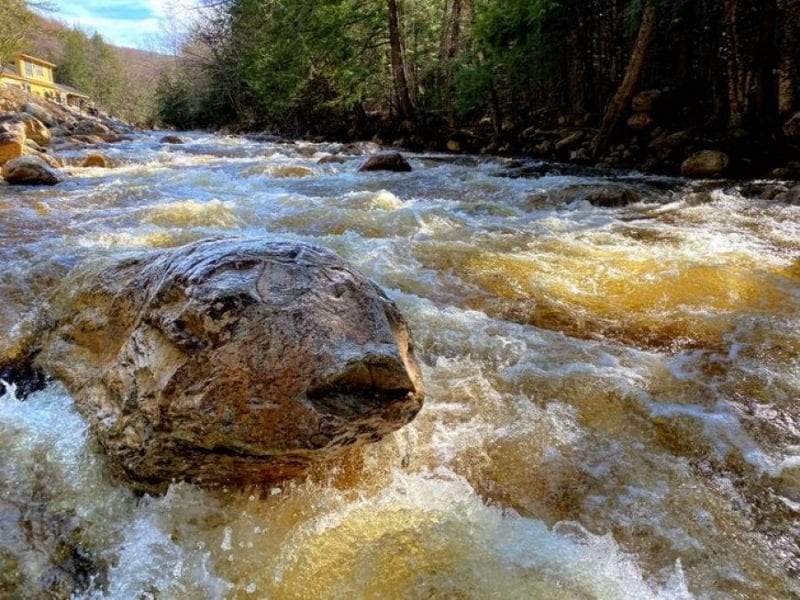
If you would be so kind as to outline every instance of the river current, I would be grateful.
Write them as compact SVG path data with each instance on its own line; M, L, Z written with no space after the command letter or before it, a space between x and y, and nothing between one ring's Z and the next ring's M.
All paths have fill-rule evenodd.
M308 479L268 489L206 489L178 482L164 496L139 496L112 478L65 389L55 383L21 401L11 387L0 387L0 597L74 597L80 599L281 599L388 598L495 599L800 598L800 207L746 198L736 185L714 187L624 173L576 172L500 159L408 154L414 172L360 174L358 156L341 164L318 164L336 145L259 143L240 138L188 133L185 146L162 146L154 133L105 149L118 166L112 170L75 168L69 181L53 188L23 189L0 185L0 327L10 337L21 316L45 296L72 266L90 255L175 246L210 236L255 236L308 241L333 249L381 285L409 319L428 391L426 404L415 422L387 439L310 473ZM641 201L623 207L601 208L568 191L578 186L626 185L648 190Z

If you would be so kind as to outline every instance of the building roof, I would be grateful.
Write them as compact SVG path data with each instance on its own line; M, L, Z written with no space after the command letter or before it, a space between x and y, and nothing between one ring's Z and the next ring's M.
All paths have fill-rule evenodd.
M26 54L22 53L18 53L14 56L19 59L23 59L40 64L41 65L45 66L56 69L57 65L36 57Z

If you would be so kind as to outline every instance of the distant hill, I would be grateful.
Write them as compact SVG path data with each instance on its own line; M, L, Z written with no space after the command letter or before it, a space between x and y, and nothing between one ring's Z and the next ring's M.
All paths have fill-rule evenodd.
M129 77L140 82L145 86L154 85L161 73L172 70L174 66L174 58L163 54L109 44L113 49ZM30 52L58 65L63 54L63 38L62 34L69 30L69 26L58 20L38 17L39 25L29 41Z

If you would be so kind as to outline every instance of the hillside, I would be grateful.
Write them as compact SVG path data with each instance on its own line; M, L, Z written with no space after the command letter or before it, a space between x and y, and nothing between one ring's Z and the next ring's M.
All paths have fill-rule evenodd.
M116 63L119 67L119 72L115 73L122 81L120 94L125 100L121 104L115 102L113 106L103 106L103 108L131 121L148 121L156 87L161 74L174 68L174 58L154 52L106 44L113 54ZM36 16L37 25L26 41L25 51L60 65L64 64L66 34L71 31L70 26L58 20ZM58 69L55 77L59 79Z
M119 61L125 68L128 74L140 81L149 82L164 70L172 68L175 58L154 52L109 44ZM29 42L29 51L59 65L59 60L63 53L63 34L70 30L69 26L56 19L37 17L39 23Z

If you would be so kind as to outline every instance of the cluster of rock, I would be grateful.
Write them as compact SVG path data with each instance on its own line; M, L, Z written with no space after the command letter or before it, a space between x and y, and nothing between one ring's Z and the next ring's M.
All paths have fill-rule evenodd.
M98 111L88 114L16 91L4 90L0 102L0 174L7 183L14 185L55 185L65 179L64 162L55 153L59 151L78 147L118 142L127 139L124 134L131 133L131 128L124 122ZM110 168L111 160L97 152L93 152L79 160L77 166Z
M611 146L596 156L595 147L601 114L561 114L545 109L521 121L506 119L502 124L486 118L469 126L455 129L444 120L428 115L426 123L398 122L387 116L375 116L374 140L381 144L418 151L445 151L462 154L526 155L546 160L611 168L635 169L650 173L679 174L692 178L737 177L770 177L782 179L800 179L800 113L786 117L779 136L768 135L763 131L732 131L711 125L691 126L692 118L679 98L671 90L647 90L635 95Z
M767 153L748 146L745 134L730 133L715 138L702 131L690 129L670 130L670 123L675 120L671 115L674 105L668 93L660 90L648 90L633 97L629 118L619 136L621 141L595 160L593 153L597 129L588 126L592 116L570 119L561 117L561 127L549 128L532 127L519 134L519 150L539 158L589 164L612 168L639 168L647 172L678 173L690 178L710 178L749 173L792 179L800 178L800 169L792 156L800 156L800 113L789 119L783 128L785 151L771 163L754 164Z

